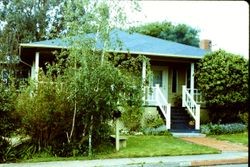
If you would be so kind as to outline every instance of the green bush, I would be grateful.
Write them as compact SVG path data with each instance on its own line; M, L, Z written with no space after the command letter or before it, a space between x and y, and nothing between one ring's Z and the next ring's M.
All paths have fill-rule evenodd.
M141 119L141 125L142 129L149 128L156 128L161 126L164 125L164 122L157 110L154 108L148 108L150 109L145 109L145 112L144 110L143 115Z
M207 110L206 109L202 109L201 107L200 114L200 120L201 124L206 124L210 122L209 114Z
M67 137L65 132L69 131L72 120L71 104L67 100L67 92L64 92L64 89L61 89L61 84L55 84L51 83L49 79L44 76L41 76L44 83L37 84L38 88L37 90L35 85L30 85L27 89L20 93L17 99L16 110L20 115L22 119L22 127L21 131L25 134L23 135L31 137L31 141L37 149L34 150L39 151L51 146L60 145L63 143L67 142Z
M209 115L211 123L217 123L220 119L221 123L231 123L235 122L239 112L246 112L248 107L248 82L249 78L248 71L249 61L243 57L239 55L235 55L222 50L217 51L211 52L204 56L197 65L198 65L195 75L197 86L201 91L204 98L209 109Z
M240 133L245 131L247 130L247 126L241 123L224 124L213 124L209 123L211 124L201 125L201 133L203 133L208 135L212 135L229 134Z
M164 124L164 122L162 118L161 119L160 115L156 115L158 116L150 119L147 119L146 121L146 125L147 127L156 128Z
M0 81L0 162L8 161L9 160L9 156L8 151L10 149L10 145L6 139L7 138L9 138L14 131L19 127L19 118L16 114L15 109L15 102L17 93L14 87L14 85L6 85Z
M15 156L15 159L11 159L12 161L16 159L27 159L31 158L35 155L39 148L37 147L39 146L34 145L34 143L29 139L24 141L23 141L17 145L11 147L10 151L9 149L10 154ZM43 150L45 149L41 150L39 151L45 151Z
M124 125L128 130L129 132L138 131L139 131L141 127L140 120L141 122L142 113L142 109L138 106L126 106L125 108L124 106L124 111L123 111L121 116L121 120L124 124Z
M0 162L4 162L7 161L8 156L7 155L6 153L8 149L10 146L10 145L6 140L1 137L0 138Z
M245 113L239 113L239 116L242 122L248 127L248 112L243 112Z

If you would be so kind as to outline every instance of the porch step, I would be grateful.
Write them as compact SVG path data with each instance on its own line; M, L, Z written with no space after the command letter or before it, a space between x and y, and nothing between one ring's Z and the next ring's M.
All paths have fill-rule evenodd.
M177 131L186 132L187 130L191 131L189 130L194 130L194 126L189 125L189 122L193 120L188 113L185 108L179 107L172 107L171 110L171 131Z

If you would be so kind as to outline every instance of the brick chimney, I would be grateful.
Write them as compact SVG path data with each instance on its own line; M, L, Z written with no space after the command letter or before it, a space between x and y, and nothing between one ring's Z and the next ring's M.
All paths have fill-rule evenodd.
M200 41L199 45L201 49L205 49L206 50L211 51L212 41L207 39L204 39Z

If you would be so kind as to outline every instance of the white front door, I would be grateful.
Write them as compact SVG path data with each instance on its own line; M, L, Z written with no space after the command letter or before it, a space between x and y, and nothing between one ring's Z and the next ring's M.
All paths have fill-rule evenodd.
M161 90L166 99L168 99L168 69L165 67L154 67L152 68L153 74L153 78L151 84L152 86L156 86L154 85L159 84Z

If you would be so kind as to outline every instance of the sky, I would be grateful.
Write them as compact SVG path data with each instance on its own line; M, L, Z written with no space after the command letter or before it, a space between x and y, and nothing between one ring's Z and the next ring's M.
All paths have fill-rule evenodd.
M160 1L154 0L156 1L139 1L140 11L131 10L131 4L126 1L122 2L123 7L126 12L128 22L134 25L142 24L159 21L169 21L175 24L186 24L200 31L199 36L200 39L210 39L212 42L212 50L224 49L228 52L241 55L249 59L249 7L247 2L243 1Z

